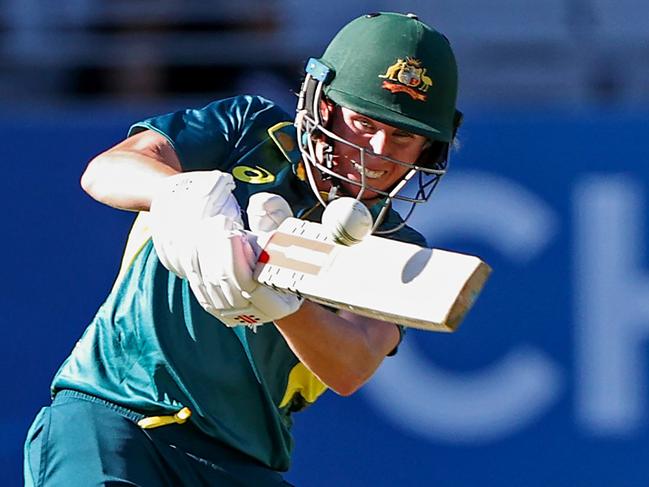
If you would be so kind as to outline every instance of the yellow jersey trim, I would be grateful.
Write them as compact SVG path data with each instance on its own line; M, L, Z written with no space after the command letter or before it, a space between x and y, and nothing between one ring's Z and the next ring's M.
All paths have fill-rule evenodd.
M293 139L293 137L286 133L281 131L285 127L293 125L293 122L280 122L267 129L267 131L269 136L278 147L286 159L290 162L293 162L289 155L296 147L296 143Z
M302 363L299 363L291 369L285 394L279 406L281 408L288 406L295 395L299 394L303 399L309 403L314 403L320 395L321 395L327 390L327 386L319 379Z

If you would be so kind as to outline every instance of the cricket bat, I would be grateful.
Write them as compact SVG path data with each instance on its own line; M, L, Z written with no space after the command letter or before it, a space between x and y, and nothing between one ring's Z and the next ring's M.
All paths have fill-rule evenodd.
M361 315L429 331L450 332L456 330L482 289L491 271L490 267L478 257L439 249L431 249L370 235L356 245L348 246L337 244L321 224L288 217L265 244L259 256L254 275L257 282L275 289L299 295L310 300L339 309L345 309Z

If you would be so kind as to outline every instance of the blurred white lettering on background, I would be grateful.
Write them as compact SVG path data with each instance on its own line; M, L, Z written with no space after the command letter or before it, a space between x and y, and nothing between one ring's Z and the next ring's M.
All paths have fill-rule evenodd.
M629 433L640 425L646 412L646 351L644 347L649 336L649 273L643 267L647 254L644 239L644 196L640 184L630 176L608 174L584 178L577 187L574 208L576 230L575 247L575 290L576 320L575 335L577 378L576 415L586 428L595 433L621 435Z

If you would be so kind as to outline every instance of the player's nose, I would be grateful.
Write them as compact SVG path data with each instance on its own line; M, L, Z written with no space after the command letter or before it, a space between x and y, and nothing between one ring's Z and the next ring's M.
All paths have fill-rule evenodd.
M371 149L374 153L379 155L388 156L389 147L389 143L388 136L384 130L377 130L370 139L369 144Z

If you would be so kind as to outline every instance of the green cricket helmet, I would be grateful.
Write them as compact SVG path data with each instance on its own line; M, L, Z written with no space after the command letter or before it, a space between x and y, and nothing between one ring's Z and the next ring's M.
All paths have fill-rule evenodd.
M376 13L359 17L342 28L319 59L309 59L306 68L306 76L301 88L295 124L298 130L298 140L308 178L317 197L326 205L315 185L312 171L317 170L337 188L336 181L346 181L361 187L356 197L360 199L364 190L369 189L385 198L384 211L396 199L417 203L426 202L447 167L449 149L461 120L461 114L456 108L458 78L455 58L447 38L421 21L414 14ZM324 98L383 123L429 138L430 143L415 165L374 154L366 147L357 146L330 131L320 116L320 102ZM334 172L331 158L332 150L324 150L325 157L317 158L315 151L316 141L329 143L341 143L357 148L362 167L366 153L409 168L403 179L387 192L372 187L366 182L363 169L360 184ZM414 196L407 196L401 191L414 175L419 175L418 190ZM384 214L375 223L376 230Z

